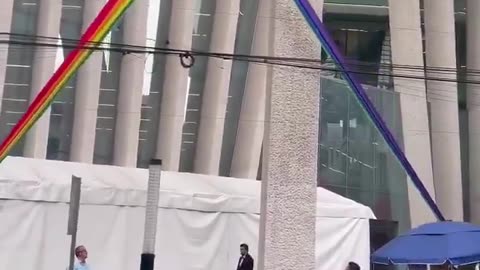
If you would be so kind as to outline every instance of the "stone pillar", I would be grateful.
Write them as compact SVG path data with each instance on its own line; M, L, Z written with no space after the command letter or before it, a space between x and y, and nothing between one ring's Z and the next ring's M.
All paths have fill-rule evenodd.
M468 153L469 151L469 170L470 204L470 221L480 225L480 167L478 163L480 159L480 85L476 84L467 84L467 96L469 137ZM480 34L479 30L480 22L480 1L471 0L467 0L467 61L467 70L480 70ZM467 79L478 81L480 80L480 76L470 71Z
M232 64L232 60L227 60L216 58L209 58L208 62L205 85L203 92L198 138L195 155L194 171L198 173L214 175L218 175L219 169L224 130L226 110L228 99ZM234 50L240 4L240 0L217 0L210 47L210 51L213 52L232 54Z
M14 0L4 0L2 3L2 7L0 10L0 32L5 33L11 33L11 27L13 12ZM7 66L8 54L8 44L0 44L0 114L1 116L1 111L5 79ZM8 41L11 37L5 34L0 36L0 41Z
M94 155L95 140L98 109L103 60L102 58L103 52L99 51L95 51L78 71L75 92L74 118L73 123L71 149L70 160L75 162L92 163ZM84 33L88 27L95 18L104 5L103 1L85 1L83 9L83 20L82 33Z
M257 177L261 154L264 132L265 106L265 98L267 83L267 66L263 64L253 63L249 63L248 71L238 126L231 168L231 176L235 177L244 178L256 179ZM256 23L251 52L252 55L268 55L269 51L270 19L270 1L259 1L257 15Z
M181 67L178 56L167 56L165 78L163 88L160 119L156 151L155 158L162 159L163 163L163 169L170 171L178 171L180 159L183 127L184 122L189 70ZM195 2L191 0L175 0L172 4L172 10L170 19L169 44L169 48L185 50L191 50Z
M146 54L127 53L122 58L120 72L120 78L114 142L114 147L113 164L118 166L131 167L136 167L137 163L138 148L142 101L143 93L143 84ZM144 0L134 2L125 15L123 34L123 42L128 45L141 46L146 46L147 23L149 2Z
M404 143L404 152L433 198L435 197L433 178L430 137L425 82L417 79L394 77L394 83L395 91L399 92ZM420 67L424 66L419 0L389 0L390 31L391 35L392 61L393 66L409 66ZM434 221L435 217L410 180L407 179L411 222L412 227L428 222ZM393 68L394 75L424 77L423 69L409 69Z
M48 49L44 47L38 47L35 51L32 66L32 76L30 102L33 101L53 74L55 70L55 62L57 51L56 49ZM47 109L42 116L30 130L27 134L25 143L24 154L26 157L42 159L46 159L48 141L50 118L50 109ZM50 37L58 37L59 35L62 10L62 0L42 0L39 4L39 8L37 24L37 30L36 35Z
M448 220L463 221L463 204L460 143L457 86L457 82L446 82L430 80L427 84L427 98L430 104L430 111L433 169L436 199L440 209ZM449 72L427 71L433 68L443 68L455 70L457 66L456 61L456 44L455 29L454 2L450 0L424 0L424 13L426 48L426 54L427 76L433 78L437 77L443 79L448 78L454 80L458 79L455 72Z
M271 66L268 73L266 101L266 113L264 150L262 166L263 170L261 200L261 211L258 265L259 270L285 270L296 269L311 270L315 269L315 246L317 169L320 87L320 72L311 70L289 67ZM270 17L272 19L270 55L277 57L301 57L314 59L320 57L320 45L292 0L270 0L272 5Z

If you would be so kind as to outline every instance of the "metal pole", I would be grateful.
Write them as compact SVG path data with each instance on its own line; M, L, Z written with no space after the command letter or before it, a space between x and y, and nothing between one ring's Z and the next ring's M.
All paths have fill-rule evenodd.
M69 262L69 270L73 270L74 265L76 240L77 233L79 212L81 191L81 178L74 176L72 176L71 186L71 190L69 208L69 215L68 222L67 235L71 235L70 259Z
M156 232L157 226L158 208L160 188L161 171L162 161L160 160L154 159L150 161L149 171L149 175L147 193L144 236L143 251L141 255L141 259L140 270L154 270L155 248Z

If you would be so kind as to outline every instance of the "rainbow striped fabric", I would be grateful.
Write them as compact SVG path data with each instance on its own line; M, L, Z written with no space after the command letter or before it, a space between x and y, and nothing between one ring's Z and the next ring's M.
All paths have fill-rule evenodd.
M125 12L127 9L135 0L109 0L88 28L81 38L75 50L71 52L30 105L27 110L8 135L4 140L0 146L0 162L4 160L10 151L35 123L42 115L63 87L84 62L86 61L93 51L92 47L97 47L113 26Z

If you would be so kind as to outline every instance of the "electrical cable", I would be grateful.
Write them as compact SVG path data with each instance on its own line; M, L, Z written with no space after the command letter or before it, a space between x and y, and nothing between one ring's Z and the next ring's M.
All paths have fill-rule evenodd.
M431 67L409 65L387 64L373 62L357 61L347 60L345 64L360 67L373 67L377 68L380 67L400 69L405 69L423 71L457 72L459 68ZM95 42L97 43L86 43L83 45L104 46L108 46L117 48L151 50L159 49L163 51L166 50L173 52L180 52L184 51L176 49L132 45L117 43ZM63 38L32 35L0 32L0 36L4 35L9 36L27 38L31 41L39 39L53 40L55 41L70 42L76 47L80 40L74 39ZM236 54L236 56L243 57L254 57L252 58L261 57L271 59L315 63L334 63L331 61L322 61L321 59L301 58L273 57L263 56L259 56ZM464 70L470 73L480 74L480 70L475 70L459 69ZM208 52L196 51L199 55L208 54ZM231 54L211 53L212 54L220 56L225 55L229 55ZM98 48L102 50L108 50L108 48ZM25 41L24 39L19 41Z
M178 55L180 56L182 66L189 68L194 65L191 64L184 66L186 58L193 62L195 56L220 58L227 60L234 60L300 68L321 70L344 73L348 72L361 75L380 76L399 78L422 80L474 84L480 84L480 80L447 78L438 76L434 76L436 72L444 76L448 73L457 74L460 69L452 68L438 68L400 65L384 65L390 69L394 69L392 73L388 72L380 73L382 72L363 71L365 67L378 68L379 64L361 63L351 61L346 63L348 67L346 70L325 66L334 63L317 59L278 57L251 55L209 52L190 50L183 50L167 48L129 45L128 44L108 43L100 42L96 43L82 44L81 48L99 51L106 51L122 53L151 54ZM70 49L78 48L78 40L72 39L62 39L51 37L25 35L21 34L0 33L0 35L6 35L31 39L44 39L57 41L61 40L63 44L33 41L31 40L0 39L0 44L37 47L63 48ZM467 75L480 75L480 70L466 70L460 70ZM419 73L419 75L414 75L411 73ZM102 45L109 45L107 47ZM352 67L357 67L358 69Z

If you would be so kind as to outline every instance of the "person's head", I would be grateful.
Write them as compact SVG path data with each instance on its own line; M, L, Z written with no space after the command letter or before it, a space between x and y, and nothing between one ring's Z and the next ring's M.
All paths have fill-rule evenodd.
M357 263L353 262L349 262L346 268L346 270L360 270L360 266Z
M85 247L86 246L80 245L75 248L75 255L79 261L84 262L88 257L88 253Z
M249 248L247 244L244 243L240 245L240 252L243 257L245 255L248 254Z

